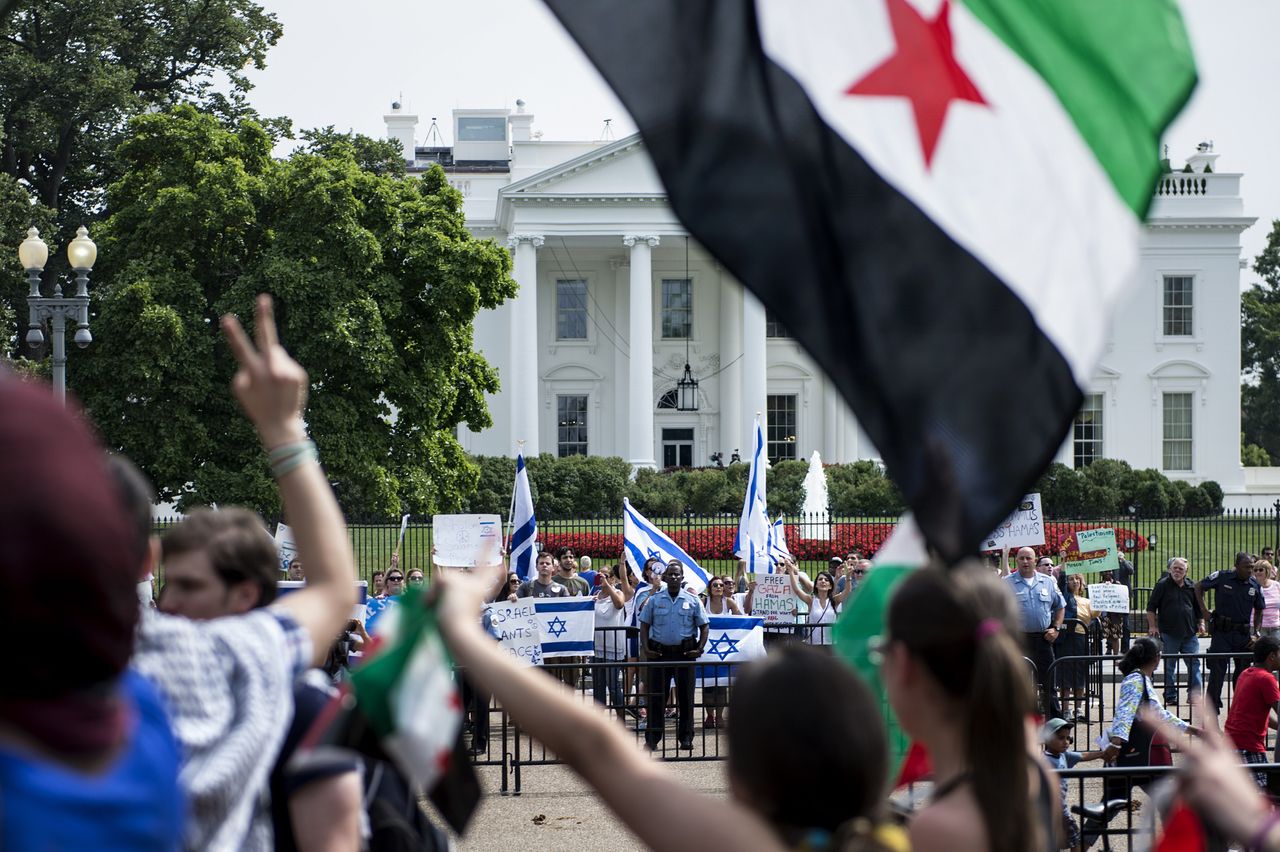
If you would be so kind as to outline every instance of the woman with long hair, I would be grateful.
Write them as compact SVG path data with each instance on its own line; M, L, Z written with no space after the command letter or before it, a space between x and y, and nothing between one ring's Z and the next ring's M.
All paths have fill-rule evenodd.
M487 583L482 571L467 573L442 570L433 582L441 632L454 659L498 699L521 729L543 743L599 793L602 800L646 847L661 850L697 848L703 852L784 852L800 848L849 852L905 852L907 847L901 830L880 821L887 788L887 737L875 697L846 664L804 646L780 648L772 657L745 665L735 694L727 771L731 796L729 803L681 784L668 768L639 751L633 738L555 681L518 664L482 633L475 616Z
M1152 724L1142 717L1159 720L1184 732L1192 730L1191 726L1168 711L1163 705L1151 677L1161 661L1161 647L1149 637L1136 638L1117 666L1123 675L1112 724L1104 733L1108 736L1109 744L1104 754L1105 759L1120 767L1168 766L1172 764L1170 749L1166 740L1158 736ZM1125 775L1106 778L1104 782L1102 801L1128 799L1134 784L1145 790L1155 777L1148 775ZM1086 850L1103 828L1103 823L1088 819L1083 826L1083 841Z
M912 848L918 852L1030 852L1054 848L1051 835L1055 821L1054 792L1031 748L1036 741L1034 724L1035 690L1017 637L1020 625L1013 597L1001 580L975 566L951 569L923 568L904 579L889 604L882 670L889 699L904 731L922 744L933 762L935 785L932 801L916 814L910 825Z
M808 629L806 640L811 645L829 646L832 644L831 629L844 601L854 588L852 582L846 582L842 591L836 592L836 580L830 571L822 570L816 574L813 583L812 594L808 593L797 583L793 583L793 591L808 607L807 617ZM792 561L786 570L794 576L798 570ZM846 573L846 580L851 579Z
M707 586L705 604L708 616L741 615L742 611L730 595L731 584L725 577L717 576L711 578ZM728 702L728 686L710 686L703 688L704 719L703 728L725 728L724 714L722 709Z
M1083 574L1067 574L1064 579L1064 596L1066 607L1063 629L1055 644L1055 658L1080 657L1088 654L1088 629L1094 617L1086 592ZM1061 706L1065 709L1069 706L1069 697L1074 700L1074 711L1069 719L1086 719L1088 715L1086 702L1087 662L1068 660L1057 664Z
M1264 607L1260 624L1260 632L1264 635L1280 637L1280 584L1275 580L1276 570L1271 563L1265 560L1259 560L1254 563L1253 570L1253 577L1261 585Z
M626 656L624 633L627 617L626 605L634 595L630 585L618 579L618 565L608 565L595 574L599 587L594 600L595 615L594 658L607 664L592 667L592 683L593 699L598 703L606 706L611 703L621 721L625 719L622 667L618 665Z

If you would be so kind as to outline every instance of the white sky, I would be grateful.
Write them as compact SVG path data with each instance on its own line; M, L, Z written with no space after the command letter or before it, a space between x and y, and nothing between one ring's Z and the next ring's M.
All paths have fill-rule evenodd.
M447 145L451 143L450 115L453 108L511 107L521 97L547 139L598 140L605 118L611 118L615 138L634 132L634 123L579 50L539 0L363 0L260 0L282 23L285 35L268 56L268 69L250 75L256 87L249 98L264 116L289 115L297 129L330 125L380 138L386 130L381 116L402 93L405 107L419 116L418 141L422 145L432 115L437 117ZM1251 261L1265 244L1271 220L1280 217L1280 111L1275 105L1280 86L1280 53L1273 42L1280 31L1280 4L1273 0L1181 0L1202 78L1192 101L1165 137L1176 169L1200 141L1213 140L1220 172L1242 172L1245 212L1260 220L1243 234L1244 254ZM1256 280L1251 270L1242 276L1242 285Z

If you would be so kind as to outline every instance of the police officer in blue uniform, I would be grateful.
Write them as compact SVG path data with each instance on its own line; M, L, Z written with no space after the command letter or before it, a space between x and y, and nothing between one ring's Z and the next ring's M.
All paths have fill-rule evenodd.
M1209 653L1245 651L1251 648L1255 638L1259 635L1264 602L1260 585L1252 576L1253 556L1246 552L1237 552L1234 571L1216 571L1195 584L1195 593L1202 612L1208 612L1204 602L1204 590L1215 591L1215 604L1210 622L1212 636ZM1222 707L1221 692L1227 668L1227 658L1209 658L1208 697L1219 712ZM1234 658L1233 684L1248 663L1248 655Z
M1053 680L1054 644L1058 638L1065 614L1065 599L1051 577L1036 570L1036 555L1031 547L1023 547L1016 553L1017 570L1006 578L1017 600L1024 632L1024 645L1028 657L1035 665L1041 693L1042 709L1049 718L1063 717Z
M668 564L662 576L666 589L653 592L639 616L641 660L678 663L682 665L655 667L649 680L648 713L645 739L648 750L655 750L663 735L667 686L675 677L678 712L677 732L679 748L692 750L694 718L693 705L694 683L692 662L702 655L708 639L709 619L698 597L683 589L683 564L674 558Z

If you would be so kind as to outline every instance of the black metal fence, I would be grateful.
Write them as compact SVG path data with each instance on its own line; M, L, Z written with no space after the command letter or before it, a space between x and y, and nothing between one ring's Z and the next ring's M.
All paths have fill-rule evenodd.
M1217 516L1197 518L1145 517L1139 506L1124 516L1100 518L1046 518L1046 544L1037 550L1056 556L1077 530L1099 527L1115 527L1120 548L1127 553L1136 570L1133 586L1152 587L1172 555L1188 558L1192 580L1232 565L1236 551L1256 553L1280 543L1280 501L1268 508L1231 510ZM811 574L827 566L829 558L856 551L865 556L872 555L895 528L896 518L799 515L784 517L787 540L801 567ZM411 517L403 541L399 542L400 519L348 522L360 577L369 580L374 571L386 569L399 543L399 566L405 569L419 568L429 573L431 565L431 529L429 517ZM709 570L732 574L737 561L731 555L738 515L689 515L650 519ZM606 564L617 562L623 545L623 522L620 512L606 517L538 520L539 546L549 550L568 545L578 556L587 555ZM178 519L157 519L156 530L161 533Z

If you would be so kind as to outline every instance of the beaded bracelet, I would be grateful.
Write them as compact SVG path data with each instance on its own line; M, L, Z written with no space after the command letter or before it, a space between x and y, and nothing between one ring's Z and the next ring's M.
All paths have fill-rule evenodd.
M318 452L313 442L308 440L298 442L274 449L269 454L271 470L273 477L278 480L288 473L307 462L318 461Z

